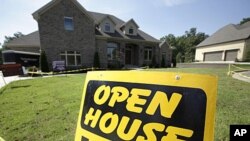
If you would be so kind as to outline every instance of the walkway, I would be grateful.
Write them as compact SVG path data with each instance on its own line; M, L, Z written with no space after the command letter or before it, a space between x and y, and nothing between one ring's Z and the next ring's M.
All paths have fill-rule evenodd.
M24 77L14 76L4 77L0 76L0 88L1 88L10 83L11 82L19 80L34 79L31 77Z
M250 84L250 71L246 71L242 72L234 73L232 77L239 80L246 81L244 82L249 82Z

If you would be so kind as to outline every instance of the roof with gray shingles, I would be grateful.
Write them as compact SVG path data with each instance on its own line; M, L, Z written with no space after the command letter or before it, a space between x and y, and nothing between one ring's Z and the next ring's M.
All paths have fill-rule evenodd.
M89 12L90 16L91 14L92 16L96 22L98 22L106 17L108 17L112 19L116 24L115 29L115 33L104 33L104 32L97 29L95 30L95 34L101 36L109 38L109 37L113 37L127 39L133 39L146 41L155 42L160 42L160 41L146 33L138 29L138 35L136 36L132 36L124 34L120 28L121 26L125 24L126 23L122 20L112 15L99 13L93 12ZM29 34L13 40L6 44L7 48L9 46L27 46L40 47L40 38L38 30Z
M138 30L138 35L136 36L131 36L127 35L122 32L121 27L125 24L127 23L122 20L118 18L113 15L106 14L94 12L89 12L92 16L96 22L97 22L105 18L105 17L109 17L110 18L114 21L116 25L115 28L116 32L115 34L105 33L101 31L98 31L103 35L101 36L110 37L115 37L119 36L120 38L129 39L134 39L147 41L154 42L160 42L159 40L146 33L139 29ZM117 35L118 34L120 35ZM112 36L113 35L115 36Z
M225 26L217 31L213 34L198 45L197 46L197 47L201 47L211 45L222 43L246 39L250 37L250 21L248 22L247 22L242 25L238 25L230 24Z
M10 41L11 42L6 43L6 47L12 46L19 47L40 47L40 38L39 33L40 32L37 31L33 32L27 35L25 35Z

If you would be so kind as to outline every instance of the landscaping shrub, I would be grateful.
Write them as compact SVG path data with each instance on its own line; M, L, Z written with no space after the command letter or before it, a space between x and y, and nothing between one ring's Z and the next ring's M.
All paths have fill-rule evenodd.
M100 61L98 52L95 52L94 59L94 66L92 67L99 68L100 68Z
M42 72L49 72L49 68L46 55L44 50L43 52L42 50L40 57L40 68Z

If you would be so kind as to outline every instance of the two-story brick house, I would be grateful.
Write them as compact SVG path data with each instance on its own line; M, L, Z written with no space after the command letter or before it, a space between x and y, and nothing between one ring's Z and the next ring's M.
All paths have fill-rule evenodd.
M167 43L162 43L158 40L139 29L138 24L132 19L126 22L112 15L92 12L87 11L77 0L53 0L36 11L32 14L34 18L38 23L39 31L31 34L36 34L40 40L40 52L42 49L46 53L50 69L52 66L52 62L55 61L64 60L67 67L92 67L93 65L95 52L98 52L101 66L105 68L116 65L125 66L137 66L150 65L154 63L161 65L161 61L164 57L166 65L170 65L172 51ZM10 42L10 46L6 45L6 47L10 49L15 48Z

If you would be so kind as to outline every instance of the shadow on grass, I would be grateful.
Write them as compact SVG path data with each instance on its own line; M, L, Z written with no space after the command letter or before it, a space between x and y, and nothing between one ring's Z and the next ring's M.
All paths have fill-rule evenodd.
M11 89L22 88L26 88L32 86L30 85L20 85L18 86L11 86Z
M8 88L12 89L25 88L32 86L30 85L11 85L12 83L12 82L6 85L0 89L0 95L4 93ZM0 141L1 141L1 140L0 139Z

